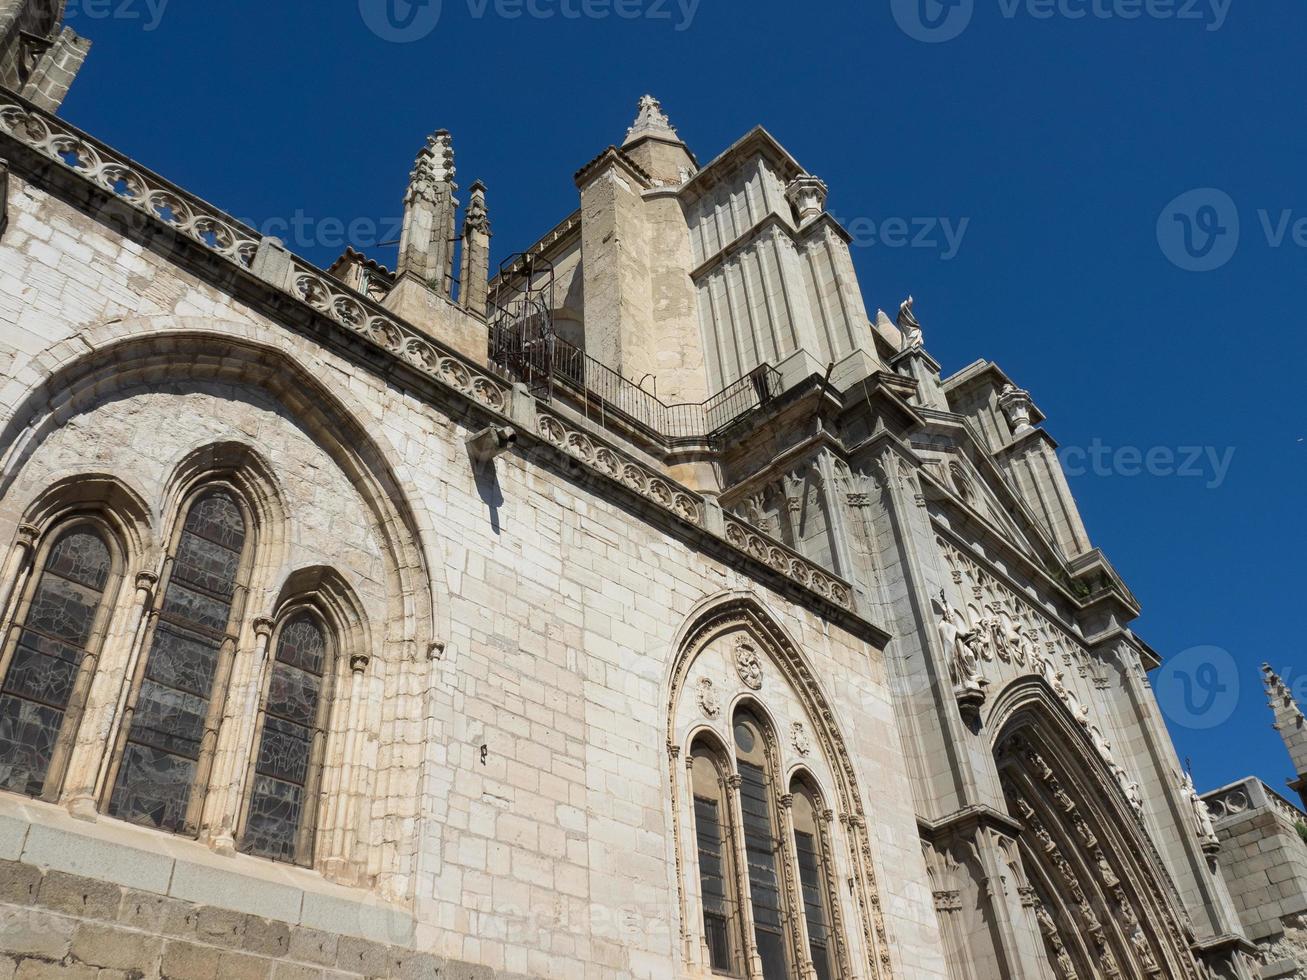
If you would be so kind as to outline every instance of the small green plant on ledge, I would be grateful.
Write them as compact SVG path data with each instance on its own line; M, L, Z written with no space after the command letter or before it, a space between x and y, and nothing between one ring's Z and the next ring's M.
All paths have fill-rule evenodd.
M1296 829L1298 834L1305 844L1307 844L1307 824L1302 821L1298 821L1296 824Z

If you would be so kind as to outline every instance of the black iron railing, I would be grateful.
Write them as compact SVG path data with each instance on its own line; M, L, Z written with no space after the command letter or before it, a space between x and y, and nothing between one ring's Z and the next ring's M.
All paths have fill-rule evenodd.
M553 269L546 260L529 255L507 258L501 269L515 266L513 273L501 272L499 296L494 297L490 333L490 359L494 365L544 395L560 388L580 403L583 408L640 426L665 439L714 439L749 412L766 404L781 393L781 375L775 368L764 364L703 402L666 404L653 393L554 334L552 320L553 296Z

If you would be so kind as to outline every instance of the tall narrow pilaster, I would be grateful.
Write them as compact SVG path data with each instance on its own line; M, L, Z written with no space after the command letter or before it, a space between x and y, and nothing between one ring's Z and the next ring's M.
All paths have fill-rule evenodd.
M486 202L486 187L479 179L470 187L470 199L464 215L461 236L462 242L459 301L463 309L480 316L485 316L487 309L487 295L489 272L489 250L491 233Z
M1289 782L1290 788L1298 792L1307 807L1307 721L1291 690L1267 663L1262 668L1271 708L1275 716L1274 726L1280 734L1289 753L1294 768L1295 778Z
M398 270L399 275L412 275L433 291L447 298L452 296L453 253L455 238L455 213L457 208L454 160L451 136L447 131L441 130L427 139L426 145L417 158L405 198L405 214L400 244Z

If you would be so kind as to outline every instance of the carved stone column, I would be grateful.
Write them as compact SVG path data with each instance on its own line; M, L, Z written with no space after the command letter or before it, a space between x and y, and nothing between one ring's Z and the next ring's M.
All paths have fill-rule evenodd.
M102 749L95 773L89 819L94 819L96 801L107 799L109 788L106 784L113 764L113 748L121 744L121 734L128 721L128 706L142 653L157 613L155 606L159 576L153 572L141 571L135 577L135 610L128 634L128 647L120 675L116 670L111 673L102 672L112 698L106 715L98 726L98 732L103 735ZM86 817L87 806L69 799L69 808L74 815ZM83 729L87 731L87 723L84 719ZM78 791L74 788L74 798Z
M678 869L682 876L682 938L687 963L710 973L711 956L701 918L694 911L702 907L701 880L698 858L697 837L697 820L694 803L693 769L694 755L686 755L683 773L687 794L686 821L688 825L691 856L684 859L684 867ZM674 771L679 754L679 746L668 744ZM679 827L680 820L678 813L675 820ZM678 802L674 799L674 808Z
M13 616L13 607L22 595L32 570L32 561L40 530L31 524L22 524L18 527L15 541L5 561L0 582L0 620L7 631Z
M320 865L325 875L339 882L353 884L361 880L363 872L353 867L351 863L358 831L350 818L357 793L356 784L363 748L362 714L364 705L367 669L370 664L370 656L361 653L350 656L348 687L343 725L337 730L340 737L340 762L334 783L328 792L322 831L319 835Z
M742 779L738 773L732 773L726 778L729 791L727 795L731 811L732 840L735 847L735 866L740 907L741 932L744 945L748 980L764 980L763 969L753 926L751 888L748 872L748 858L745 840L741 795Z
M829 909L829 929L833 938L840 975L856 980L845 922L838 868L835 860L836 850L834 844L835 811L826 808L818 814L818 827L821 838L822 852L828 862L828 872L822 883L826 903Z
M239 654L228 696L213 771L210 795L206 806L210 816L205 822L211 829L210 847L218 853L231 856L236 850L235 836L242 804L242 790L251 753L256 750L253 743L263 712L260 700L269 645L274 626L273 620L260 616L254 620L255 643L253 651L247 657Z
M798 863L793 820L794 794L785 794L779 798L781 823L782 859L785 863L785 873L784 877L791 913L791 933L795 948L795 957L803 980L817 980L816 970L811 955L811 944L807 926L806 911L802 890L801 872Z
M158 576L151 572L139 572L135 578L135 589L124 627L119 631L110 631L102 646L78 733L65 774L62 801L73 817L89 821L97 820L97 801L103 788L99 783L109 764L112 746L116 743L116 731L134 676L158 581Z

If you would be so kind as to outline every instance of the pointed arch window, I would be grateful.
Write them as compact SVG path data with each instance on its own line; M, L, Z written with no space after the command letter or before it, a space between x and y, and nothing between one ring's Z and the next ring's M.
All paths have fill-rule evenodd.
M737 892L730 802L727 793L727 769L721 756L700 738L691 749L690 768L693 794L695 831L708 964L715 973L737 976L743 975L744 949Z
M818 980L832 980L837 974L829 897L835 894L827 843L820 824L821 814L817 797L803 781L796 779L792 784L793 805L792 810L796 854L811 958Z
M109 614L120 573L110 538L97 524L83 521L62 529L36 561L41 569L30 592L23 599L4 649L0 695L0 788L52 800L57 795L63 771L91 682Z
M772 772L773 750L766 729L753 712L743 709L735 715L734 726L737 763L740 780L740 800L748 875L753 928L764 980L788 980L791 958L787 945L787 921L781 877L782 843L777 832L778 820Z
M129 709L108 811L111 816L179 833L196 833L233 656L244 595L243 578L250 544L246 516L233 493L224 488L212 488L193 498L170 556L157 623Z
M241 849L248 853L299 864L311 864L328 709L328 683L331 674L332 652L327 631L313 612L301 611L291 616L279 630L259 723L258 750L254 758Z

